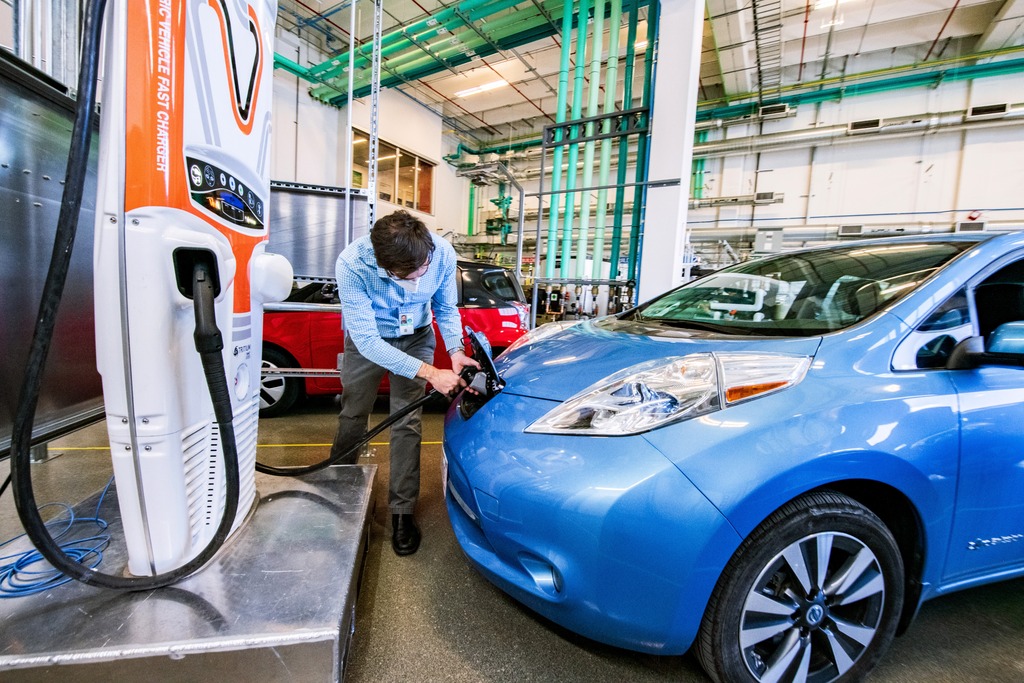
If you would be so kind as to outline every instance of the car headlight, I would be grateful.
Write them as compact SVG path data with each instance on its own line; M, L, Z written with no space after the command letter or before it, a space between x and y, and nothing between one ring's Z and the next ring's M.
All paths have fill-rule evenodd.
M723 353L701 353L650 361L632 366L607 377L565 401L528 427L526 431L531 433L617 436L637 434L721 409L726 406L769 394L799 383L805 375L811 359L807 357L775 354Z

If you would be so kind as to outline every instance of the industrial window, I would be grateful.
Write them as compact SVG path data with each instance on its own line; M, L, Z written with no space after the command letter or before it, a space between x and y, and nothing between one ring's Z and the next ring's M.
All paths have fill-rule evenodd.
M419 157L412 153L380 140L378 147L377 190L379 199L407 208L430 214L432 210L433 172L434 164ZM361 131L353 129L353 176L351 180L353 188L366 189L369 181L368 164L369 136Z

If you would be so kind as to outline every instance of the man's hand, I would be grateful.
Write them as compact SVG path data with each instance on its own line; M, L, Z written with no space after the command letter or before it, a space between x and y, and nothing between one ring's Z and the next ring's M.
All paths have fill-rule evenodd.
M454 395L458 390L466 386L465 381L457 374L451 370L437 368L429 364L423 363L416 376L426 379L432 385L434 389L440 393L450 396Z
M476 360L469 358L461 349L452 354L451 355L452 371L456 374L461 376L462 370L468 367L474 368L478 370L480 369L480 365Z

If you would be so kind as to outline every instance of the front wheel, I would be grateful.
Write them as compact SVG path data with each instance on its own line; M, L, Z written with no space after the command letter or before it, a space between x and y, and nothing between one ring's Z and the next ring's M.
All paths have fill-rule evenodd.
M293 377L269 376L261 376L260 397L260 406L259 413L262 418L276 417L285 413L292 407L301 395L300 379ZM297 367L297 363L283 352L271 347L263 347L262 369L271 369Z
M904 592L904 568L898 547L890 531L876 515L852 499L834 492L819 492L800 497L774 513L743 542L723 572L709 602L695 647L698 658L710 676L721 683L793 681L818 683L861 680L884 653L893 638L900 615Z

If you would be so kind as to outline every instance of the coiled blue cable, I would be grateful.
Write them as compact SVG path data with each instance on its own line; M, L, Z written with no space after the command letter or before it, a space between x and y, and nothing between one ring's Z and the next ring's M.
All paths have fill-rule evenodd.
M46 527L65 553L91 569L96 567L102 562L104 550L110 545L110 535L106 531L109 524L98 515L106 495L114 480L112 476L101 493L93 517L77 517L70 505L62 503L50 503L40 506L40 510L50 507L61 507L67 515L60 515L46 523ZM33 549L0 557L0 599L22 597L41 593L68 582L73 579L50 567L38 550ZM75 534L81 530L82 526L91 523L97 527L99 533L83 537ZM21 534L0 544L0 549L7 548L27 535ZM37 564L45 565L36 569Z

